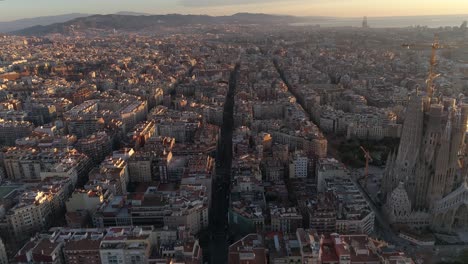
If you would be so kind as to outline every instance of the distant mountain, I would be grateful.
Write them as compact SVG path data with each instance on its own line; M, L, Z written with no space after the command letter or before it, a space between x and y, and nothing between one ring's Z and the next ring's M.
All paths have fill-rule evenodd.
M299 17L284 15L254 14L252 13L239 13L229 16L187 15L172 14L164 15L154 15L146 13L122 11L115 14L105 15L95 15L75 13L56 16L41 17L5 22L0 22L0 33L10 33L20 35L44 35L52 33L70 33L72 30L77 31L84 31L88 29L109 30L115 29L121 31L157 30L163 27L174 27L195 24L227 24L231 23L242 24L289 24L294 23L306 25L315 25L319 24L325 27L345 27L349 26L360 27L362 22L362 18L346 18L324 17L311 16L307 17ZM468 15L448 15L442 16L388 17L369 17L368 20L371 27L381 28L390 27L405 27L417 25L425 25L430 27L451 26L459 26L464 20L468 20Z
M122 15L135 16L148 16L153 14L147 13L134 12L128 11L121 11L114 14L118 15Z
M77 18L89 16L89 14L73 13L68 14L53 16L48 16L32 18L16 20L12 21L4 22L0 22L0 32L3 33L20 30L26 28L39 25L47 26L56 23L62 23Z
M122 15L118 14L106 15L95 15L77 18L69 21L43 26L35 26L12 32L12 34L23 35L44 35L54 33L60 33L64 34L68 33L72 30L77 31L83 31L89 29L110 30L114 29L122 31L156 30L162 27L173 27L198 24L227 24L231 23L244 24L278 24L297 23L304 22L306 18L290 16L259 14L240 13L230 16L217 16L219 17L204 15L182 15L178 14L158 15Z
M277 23L290 23L304 20L304 18L287 15L274 15L258 13L237 13L233 15L228 17L224 17L225 19L233 21L238 21L242 23L262 24Z

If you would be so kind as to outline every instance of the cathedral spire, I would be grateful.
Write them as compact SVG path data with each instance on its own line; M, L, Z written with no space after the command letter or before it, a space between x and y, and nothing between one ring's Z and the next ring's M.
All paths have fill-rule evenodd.
M451 109L449 109L448 114L448 119L445 127L444 134L444 138L449 141L450 141L452 133L452 116L453 110Z

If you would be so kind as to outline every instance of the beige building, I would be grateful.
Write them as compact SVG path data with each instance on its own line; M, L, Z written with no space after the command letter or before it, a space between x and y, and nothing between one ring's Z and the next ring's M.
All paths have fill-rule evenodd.
M68 199L65 204L66 206L67 212L74 212L82 210L85 210L91 213L97 210L100 204L104 201L105 195L99 190L90 190L76 189Z
M151 152L141 151L137 151L131 158L128 162L129 178L130 182L151 182L153 179L153 165L156 158L156 154Z
M290 234L294 233L296 229L302 227L303 221L303 217L295 207L286 208L270 207L271 225L271 231L278 231L282 232L286 234Z
M55 215L64 208L65 201L68 196L70 187L72 186L70 179L53 178L40 183L38 186L32 187L28 187L28 189L19 190L10 194L13 197L8 197L5 199L11 199L17 202L10 208L6 212L5 218L11 233L11 234L17 238L23 238L28 237L43 228L51 224Z
M0 145L7 146L11 146L15 145L15 140L24 137L29 136L32 132L35 126L31 123L26 121L7 121L0 118Z
M85 186L86 189L90 189L97 188L109 190L113 195L122 195L127 194L127 186L129 182L129 176L127 163L123 158L127 157L126 156L125 152L118 152L121 154L115 154L114 152L114 157L110 157L105 160L101 163L99 168L93 169L89 174L89 180Z
M84 176L89 172L90 160L86 155L80 153L75 150L41 149L37 148L31 148L11 147L13 148L8 148L4 154L4 166L8 179L13 180L43 180L49 177L57 177L71 178L74 184L77 180L77 179Z
M152 228L145 227L144 229L140 227L130 228L121 228L117 227L108 229L108 233L103 238L100 245L100 256L102 264L129 264L148 263L151 253L153 247L156 243L155 233L154 233Z
M312 264L321 263L321 246L322 240L317 233L311 230L305 230L299 227L296 232L297 241L299 242L300 253L301 257L301 263Z
M103 160L108 155L109 155L112 150L112 143L110 137L104 132L99 132L93 134L88 137L84 138L78 140L76 147L79 151L85 154L92 159L93 163L97 164Z

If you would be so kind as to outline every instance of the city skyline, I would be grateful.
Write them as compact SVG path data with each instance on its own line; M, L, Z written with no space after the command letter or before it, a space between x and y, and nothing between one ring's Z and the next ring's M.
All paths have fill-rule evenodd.
M277 0L234 1L204 0L195 2L186 0L171 1L163 0L138 0L134 1L118 0L104 0L97 2L86 0L77 2L54 0L45 0L40 2L29 0L16 1L4 0L0 2L0 21L8 21L25 18L59 15L70 13L103 14L109 14L122 11L141 12L152 14L166 14L170 13L193 14L222 15L228 15L240 12L245 12L308 16L351 17L360 17L364 16L375 17L410 16L441 15L459 15L467 12L462 10L468 10L468 2L461 0L451 0L442 2L433 0L427 1L409 1L397 0L390 3L380 0L376 1L364 0L336 0L330 1L318 0L314 1L296 0L291 1Z
M52 263L57 264L146 264L167 263L190 264L366 263L381 264L468 264L468 0L203 0L0 0L0 264Z

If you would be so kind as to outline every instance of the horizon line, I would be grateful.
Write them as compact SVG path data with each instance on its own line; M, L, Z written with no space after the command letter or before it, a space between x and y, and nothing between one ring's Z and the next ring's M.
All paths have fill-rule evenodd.
M165 13L157 14L134 11L119 11L114 13L86 13L74 12L58 14L44 15L39 16L18 18L13 20L0 20L0 23L4 23L13 22L21 20L34 19L40 18L61 16L68 15L77 14L85 16L104 15L111 15L144 16L153 16L176 15L187 15L208 16L215 17L232 16L238 14L254 14L261 15L284 16L289 16L301 18L315 17L319 18L342 19L353 19L366 17L368 18L393 18L416 17L446 16L468 16L468 13L448 14L440 14L418 15L400 15L378 16L371 16L367 15L357 16L331 16L309 15L295 15L275 13L248 12L238 12L227 15L213 15L198 13ZM131 13L140 14L142 15L119 14L120 13L126 13L124 12Z

